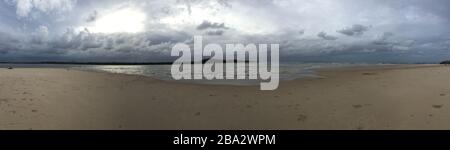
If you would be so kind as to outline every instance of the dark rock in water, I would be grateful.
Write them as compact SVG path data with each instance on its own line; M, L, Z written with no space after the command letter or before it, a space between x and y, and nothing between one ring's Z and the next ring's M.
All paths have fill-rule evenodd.
M448 61L444 61L439 64L445 64L449 65L450 64L450 60L446 60Z
M9 67L6 69L13 69L13 67Z

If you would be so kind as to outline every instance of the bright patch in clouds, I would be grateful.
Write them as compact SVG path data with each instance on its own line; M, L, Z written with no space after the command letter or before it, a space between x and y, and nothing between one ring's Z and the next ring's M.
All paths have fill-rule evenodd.
M104 16L100 16L96 21L94 21L92 26L85 27L91 32L96 33L134 33L143 32L145 28L145 25L146 15L142 12L136 9L126 8L127 9L122 9L115 12L108 13Z

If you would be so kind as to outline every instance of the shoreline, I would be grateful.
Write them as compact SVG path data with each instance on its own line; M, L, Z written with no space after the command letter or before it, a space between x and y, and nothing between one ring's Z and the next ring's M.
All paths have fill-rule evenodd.
M4 120L0 124L0 129L71 129L82 130L101 129L124 130L147 129L155 130L162 129L186 129L190 130L201 129L219 130L224 129L283 129L287 130L302 129L308 130L323 129L327 130L332 129L357 130L372 129L378 130L405 129L450 129L450 104L447 100L450 95L449 67L441 65L400 65L395 66L372 68L354 68L323 70L317 71L324 78L313 78L282 81L277 91L260 91L258 86L210 85L174 82L155 79L146 76L84 71L69 69L20 68L9 70L0 68L0 117Z

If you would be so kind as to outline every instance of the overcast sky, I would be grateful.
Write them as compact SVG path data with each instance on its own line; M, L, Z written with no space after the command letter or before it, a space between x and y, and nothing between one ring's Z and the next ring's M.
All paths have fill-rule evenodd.
M389 62L436 62L450 58L450 0L444 0L144 0L125 1L118 0L0 0L0 61L161 61L169 59L171 47L178 42L191 43L194 35L203 35L206 43L280 43L281 61Z

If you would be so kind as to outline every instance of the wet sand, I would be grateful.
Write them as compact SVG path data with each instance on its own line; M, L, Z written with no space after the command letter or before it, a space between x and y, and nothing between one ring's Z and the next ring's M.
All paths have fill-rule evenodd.
M386 66L319 70L320 78L308 78L281 82L278 91L260 91L258 86L200 85L157 80L149 77L117 74L89 72L65 69L37 68L0 69L0 129L105 129L281 129L343 129L347 130L376 129L450 129L450 67L439 65L394 65Z

